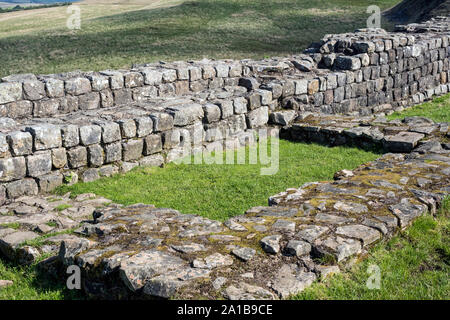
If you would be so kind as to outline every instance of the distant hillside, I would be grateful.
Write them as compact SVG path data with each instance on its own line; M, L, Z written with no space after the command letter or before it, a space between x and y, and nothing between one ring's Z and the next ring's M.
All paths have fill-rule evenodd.
M1 2L3 2L17 4L33 3L40 4L48 4L64 2L69 2L69 1L70 0L1 0ZM73 2L74 1L70 1L71 2Z
M418 22L428 20L435 16L444 15L448 15L450 12L450 0L405 0L400 3L394 7L386 11L384 14L385 17L392 22L406 24L404 23Z

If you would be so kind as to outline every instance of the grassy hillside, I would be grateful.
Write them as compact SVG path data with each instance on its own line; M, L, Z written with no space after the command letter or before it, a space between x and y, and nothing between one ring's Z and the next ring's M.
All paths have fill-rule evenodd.
M161 60L181 60L203 58L259 58L297 53L313 41L320 39L324 34L351 31L359 27L364 27L367 18L366 7L371 4L376 4L385 9L397 4L399 0L375 0L371 1L355 0L269 0L262 1L244 0L198 0L194 1L172 0L117 0L113 2L102 0L87 0L79 3L82 21L81 30L70 30L65 26L68 16L66 7L50 8L0 14L0 76L22 72L53 73L77 69L90 70L127 67L134 62L149 62Z

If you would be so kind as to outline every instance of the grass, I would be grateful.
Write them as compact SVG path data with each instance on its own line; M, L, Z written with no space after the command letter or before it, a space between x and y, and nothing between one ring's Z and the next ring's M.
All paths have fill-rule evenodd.
M327 33L349 32L366 25L366 21L370 14L365 12L369 4L366 0L333 0L276 0L264 1L242 0L197 0L193 1L171 0L116 0L114 4L98 0L87 0L75 4L81 8L81 30L70 30L65 26L68 18L67 7L59 7L0 14L0 77L15 73L56 73L78 69L87 71L111 68L129 68L131 63L138 63L209 58L260 58L298 53ZM369 5L377 5L384 9L394 6L400 0L372 0ZM383 24L387 29L391 26Z
M450 267L450 198L447 198L437 216L426 215L417 219L410 228L386 242L382 242L370 251L368 258L361 263L357 264L348 272L336 275L320 283L316 283L301 293L293 298L312 300L323 299L336 300L359 299L363 300L396 299L405 300L416 299L425 300L450 299L450 285L449 281ZM381 276L380 289L368 289L366 283L369 277L368 271L371 264L379 267Z
M431 101L412 107L400 112L396 112L387 117L390 120L397 119L401 119L408 116L421 116L429 118L437 122L450 122L450 94L449 94L436 98Z
M252 206L267 205L267 198L290 187L297 188L307 182L332 179L334 172L344 168L353 169L362 163L376 159L380 154L347 147L337 147L333 148L312 144L298 143L280 140L279 151L279 172L275 175L260 175L260 168L268 166L245 164L241 165L175 164L169 164L164 168L155 167L137 168L131 172L109 178L105 178L89 183L80 183L70 186L65 186L58 190L60 194L71 192L73 196L83 193L88 193L92 192L122 204L144 203L153 204L159 207L167 207L177 209L184 213L194 213L214 219L223 220L235 215L241 214Z
M0 289L0 300L69 300L82 299L83 297L77 290L68 290L65 286L65 281L58 281L46 272L41 272L36 262L35 264L28 266L18 266L0 259L0 279L6 280L11 280L14 282L12 286Z

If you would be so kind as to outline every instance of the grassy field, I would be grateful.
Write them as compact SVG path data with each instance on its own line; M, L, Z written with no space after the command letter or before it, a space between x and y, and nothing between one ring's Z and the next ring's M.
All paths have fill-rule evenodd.
M336 275L320 283L316 283L293 299L317 299L340 300L353 299L372 300L385 299L389 300L398 299L403 300L418 299L422 300L437 299L450 300L450 284L449 280L450 268L450 201L448 197L436 218L429 215L418 218L406 231L386 242L382 242L370 251L368 258L361 263L356 265L348 272ZM369 277L368 271L371 264L379 267L381 278L379 289L368 289L366 283Z
M131 63L209 58L259 58L297 53L327 33L347 32L365 26L368 15L366 11L368 5L378 5L383 9L393 7L399 0L348 1L344 0L274 0L266 1L238 0L197 0L193 1L171 0L117 0L112 3L105 0L87 0L76 4L81 8L81 30L70 30L65 26L69 15L66 7L40 9L10 13L0 14L0 76L16 73L55 73L80 69L85 71L129 67Z
M261 165L220 165L169 164L164 168L155 167L149 168L142 167L125 174L118 175L88 183L81 183L68 187L62 187L58 192L63 193L70 191L73 195L92 192L122 204L144 203L153 204L159 207L169 207L179 210L184 213L200 214L209 218L223 220L235 215L241 214L252 206L267 205L268 197L291 187L299 187L306 182L326 180L332 179L334 172L344 168L353 169L362 163L376 159L380 154L359 150L355 148L340 147L330 148L313 144L295 143L280 139L279 154L280 161L278 174L274 175L260 175Z
M429 102L424 103L407 109L401 112L396 112L389 116L388 115L388 119L401 119L407 116L420 116L427 117L437 122L450 122L450 93L441 97L436 98Z

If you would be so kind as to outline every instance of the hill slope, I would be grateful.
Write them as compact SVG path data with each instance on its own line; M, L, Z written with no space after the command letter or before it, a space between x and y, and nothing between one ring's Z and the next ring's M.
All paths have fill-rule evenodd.
M435 16L444 15L448 15L450 12L450 0L404 0L399 4L391 9L386 11L384 15L387 19L393 22L398 23L406 24L406 23L426 21Z

